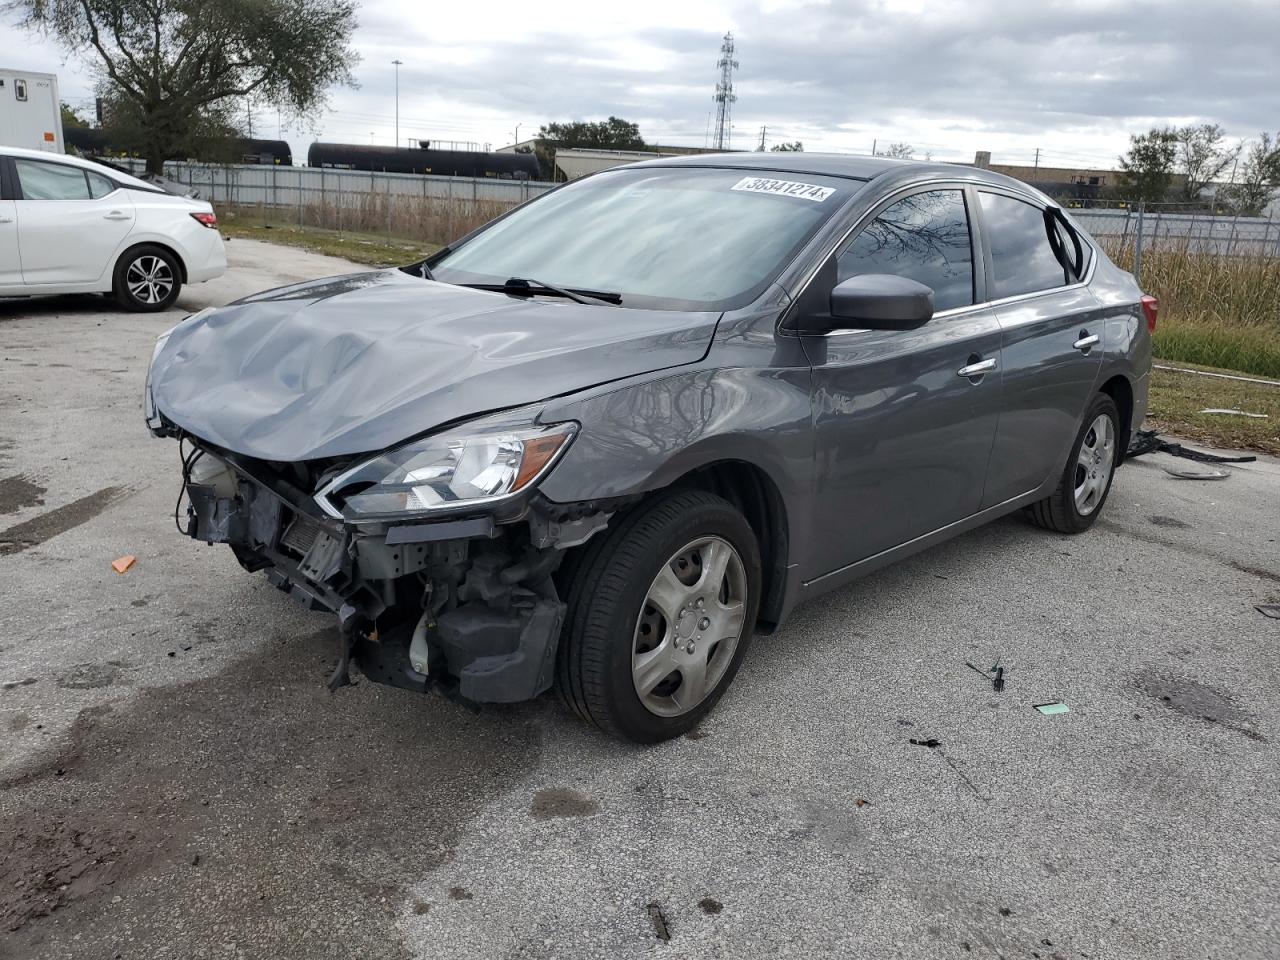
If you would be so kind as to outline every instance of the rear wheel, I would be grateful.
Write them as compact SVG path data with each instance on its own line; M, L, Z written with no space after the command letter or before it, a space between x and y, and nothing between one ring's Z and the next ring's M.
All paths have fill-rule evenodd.
M558 657L557 686L561 696L579 715L617 737L647 743L673 738L693 728L713 707L734 677L750 640L758 608L761 580L759 550L754 534L742 515L724 499L699 490L666 495L640 507L583 554L569 591L569 611Z
M1072 534L1083 532L1093 524L1105 504L1119 459L1118 441L1120 430L1120 416L1114 400L1106 394L1098 394L1090 405L1057 488L1051 496L1030 506L1027 513L1037 525L1058 532Z
M117 263L113 284L113 294L122 307L131 311L152 312L164 310L176 300L182 285L180 268L176 259L169 251L154 245L142 245L126 252Z

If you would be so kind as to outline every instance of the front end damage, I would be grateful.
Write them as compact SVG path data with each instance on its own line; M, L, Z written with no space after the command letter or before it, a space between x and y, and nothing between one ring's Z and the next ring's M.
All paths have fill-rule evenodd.
M536 696L551 687L558 639L566 609L553 578L566 552L605 527L616 504L557 505L535 495L506 504L499 510L415 522L349 523L326 514L314 499L325 465L282 464L250 459L197 440L182 462L187 505L178 525L195 540L227 544L246 571L262 571L272 584L313 609L333 611L339 619L339 660L329 686L345 685L352 660L371 681L418 691L434 690L469 704L517 702Z

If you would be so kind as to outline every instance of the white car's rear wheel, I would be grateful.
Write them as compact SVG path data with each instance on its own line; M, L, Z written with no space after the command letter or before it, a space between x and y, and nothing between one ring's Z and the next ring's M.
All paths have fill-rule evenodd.
M176 259L170 252L158 246L142 245L125 252L117 264L113 284L113 293L119 303L127 310L151 312L167 309L176 299L182 286L181 271Z

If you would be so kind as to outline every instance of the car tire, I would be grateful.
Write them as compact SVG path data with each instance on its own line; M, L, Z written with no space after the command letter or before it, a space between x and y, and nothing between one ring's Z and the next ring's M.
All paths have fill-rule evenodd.
M568 611L557 657L556 686L561 699L584 719L613 736L640 743L653 743L677 737L695 727L718 701L735 676L754 630L762 583L759 547L750 525L730 502L707 492L688 490L665 494L638 506L610 531L588 543L572 564L567 597Z
M178 297L182 284L182 274L177 258L165 248L149 244L130 248L117 262L113 278L113 294L118 303L127 310L139 312L156 312L169 308Z
M1121 455L1119 443L1121 421L1117 406L1110 396L1099 393L1092 401L1083 420L1058 486L1052 495L1027 507L1028 516L1037 526L1064 534L1078 534L1090 528L1096 520L1106 502Z

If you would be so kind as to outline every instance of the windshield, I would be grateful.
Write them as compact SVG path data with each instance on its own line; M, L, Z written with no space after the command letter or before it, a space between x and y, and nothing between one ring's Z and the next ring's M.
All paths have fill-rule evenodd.
M753 173L741 170L664 168L620 169L570 184L519 209L429 264L436 279L446 282L502 284L511 277L528 278L562 287L619 293L624 305L689 310L722 310L744 305L757 297L820 226L863 184L859 181L794 173Z

